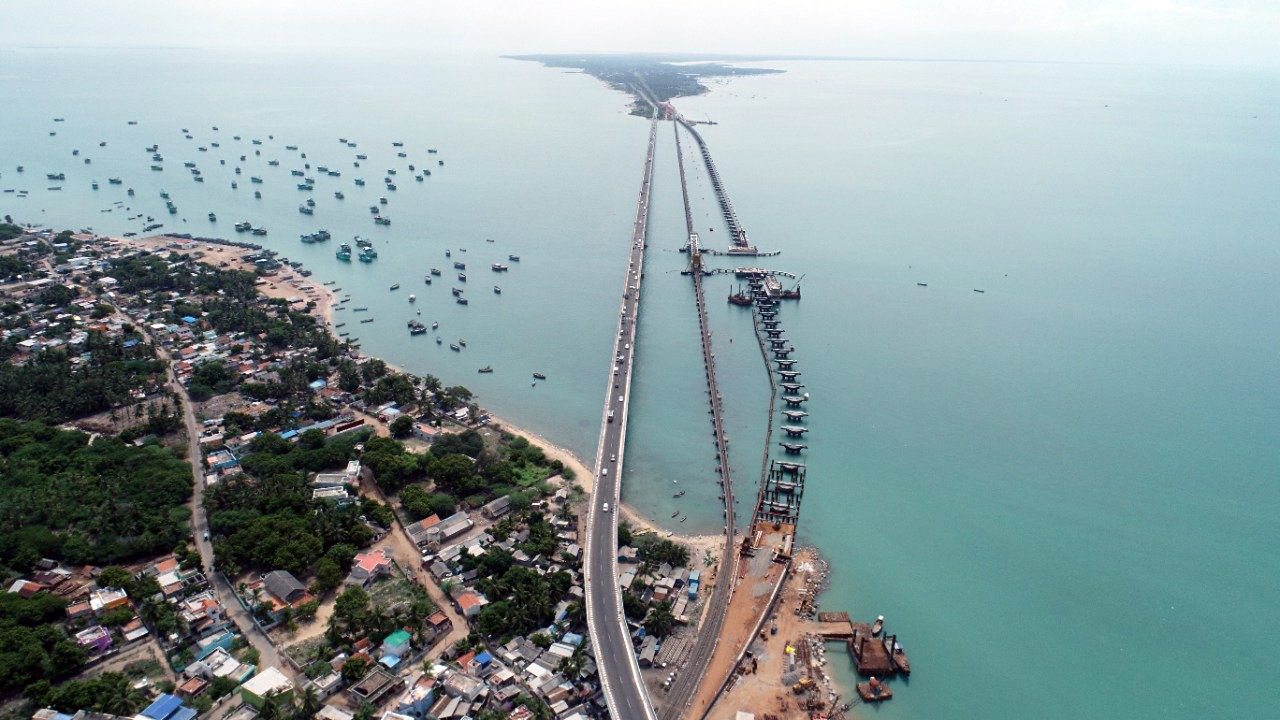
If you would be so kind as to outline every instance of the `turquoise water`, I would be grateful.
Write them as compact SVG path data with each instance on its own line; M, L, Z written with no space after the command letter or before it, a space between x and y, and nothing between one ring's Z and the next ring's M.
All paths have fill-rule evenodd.
M677 106L721 124L702 128L744 224L760 247L785 251L768 265L803 274L804 299L782 313L812 400L808 487L801 529L834 563L826 606L867 618L883 612L911 652L915 674L888 705L859 712L888 718L1049 717L1199 718L1273 716L1280 587L1280 436L1280 310L1280 75L1261 73L1091 66L957 63L789 63L784 74L736 79ZM0 64L0 188L29 187L29 200L0 194L0 210L27 220L116 232L138 229L117 213L99 213L134 186L133 202L172 226L156 193L169 188L194 234L226 233L241 218L270 227L266 242L351 292L378 322L347 326L370 353L478 390L485 405L588 458L593 455L618 293L643 157L646 123L626 116L622 98L586 76L490 58L331 61L176 52L7 53ZM717 530L720 522L689 279L679 275L684 228L670 129L660 129L625 490L629 502L674 529ZM733 281L714 277L707 285L740 494L748 495L759 469L767 386L746 313L718 301ZM212 139L211 124L230 134L301 146L312 161L342 169L346 208L320 180L315 218L301 217L288 163L266 169L261 205L243 180L237 195L196 145ZM421 186L402 176L388 208L391 228L373 227L366 212L385 168L419 160L429 146L447 163ZM371 266L338 264L329 245L300 246L296 235L319 228L376 238L381 259ZM686 142L691 197L704 243L724 243L704 170ZM409 291L447 338L469 340L461 355L404 333ZM470 307L452 305L444 247L467 247ZM351 187L353 153L369 153L369 193ZM166 171L149 174L143 147L159 142ZM523 259L495 281L486 266L511 252ZM210 181L192 184L180 162L197 159ZM66 190L47 193L44 172L66 171ZM431 265L447 273L428 289L420 279ZM412 157L398 160L390 141L403 140ZM84 168L71 146L95 159ZM534 369L550 378L530 387Z

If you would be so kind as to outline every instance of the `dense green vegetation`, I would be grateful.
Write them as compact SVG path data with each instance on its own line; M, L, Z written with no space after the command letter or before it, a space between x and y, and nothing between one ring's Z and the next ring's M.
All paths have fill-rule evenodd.
M17 352L12 342L0 345L0 416L57 423L98 413L131 402L130 391L158 382L166 364L156 358L152 348L142 343L126 349L122 340L91 331L83 346L73 350L55 349L37 353L28 363L15 365L7 361ZM83 353L91 354L87 362L72 362Z
M69 681L54 688L47 679L37 680L25 688L24 695L36 705L70 713L83 709L129 717L137 713L149 703L145 694L133 687L133 680L120 673L106 672L99 676L86 679Z
M359 433L329 440L319 430L302 434L295 445L272 433L263 433L248 445L249 453L240 461L247 474L233 476L210 488L205 499L219 568L233 576L246 569L268 570L285 569L302 578L314 568L322 590L335 587L358 549L370 542L371 532L359 519L360 514L370 514L367 508L354 505L335 507L313 499L308 473L344 465L352 455L354 445L365 436Z
M6 530L0 537L0 561L23 572L41 557L52 557L73 564L104 564L141 559L170 551L186 537L189 509L185 506L192 492L192 469L161 446L132 447L113 437L98 437L91 445L85 433L59 430L40 423L0 420L0 523Z
M86 652L60 628L49 623L64 617L65 601L48 593L39 593L27 600L15 593L0 593L0 693L6 693L25 688L37 681L45 678L59 680L75 673L86 657Z

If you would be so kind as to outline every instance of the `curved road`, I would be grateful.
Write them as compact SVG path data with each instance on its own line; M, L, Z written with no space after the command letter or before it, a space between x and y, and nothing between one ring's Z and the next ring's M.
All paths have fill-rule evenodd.
M586 570L586 603L588 626L606 700L612 720L657 720L639 669L622 609L621 594L617 579L617 506L620 500L620 485L635 339L635 323L638 311L657 124L655 115L651 123L643 178L631 240L613 355L613 364L607 384L600 436L595 465L594 491L587 515Z

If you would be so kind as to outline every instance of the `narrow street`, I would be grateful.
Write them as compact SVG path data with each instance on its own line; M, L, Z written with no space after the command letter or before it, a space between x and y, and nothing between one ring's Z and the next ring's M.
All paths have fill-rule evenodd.
M190 504L193 539L201 557L202 570L225 613L235 624L245 638L259 653L259 668L274 666L295 681L299 676L267 636L261 632L236 598L233 588L214 571L213 545L206 537L208 525L203 503L205 484L202 455L199 443L200 426L195 416L193 404L184 386L177 381L171 356L163 346L155 342L145 329L145 325L135 320L117 307L117 311L137 328L138 332L154 347L158 355L167 362L168 387L180 399L188 445L187 452L193 475L193 491Z

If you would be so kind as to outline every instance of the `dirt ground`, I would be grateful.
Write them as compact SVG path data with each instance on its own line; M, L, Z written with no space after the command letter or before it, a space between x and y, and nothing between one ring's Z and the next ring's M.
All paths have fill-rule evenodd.
M791 576L786 581L778 604L765 624L763 637L757 636L752 647L754 671L739 678L711 709L709 720L731 719L737 711L742 710L755 713L757 717L771 715L782 720L808 718L809 711L800 705L800 697L782 681L784 673L800 668L805 654L802 647L817 627L817 623L796 614L803 591L816 565L816 551L807 548L797 552L793 559ZM824 653L809 654L817 664L813 665L813 675L820 684L814 694L829 708L837 693L842 697L841 704L852 697L852 689L846 693L822 680L830 674L822 660ZM714 669L719 675L708 674L708 680L715 678L716 685L728 669L722 665ZM827 652L830 661L839 662L846 656L834 649ZM790 647L796 652L788 654L786 648Z

